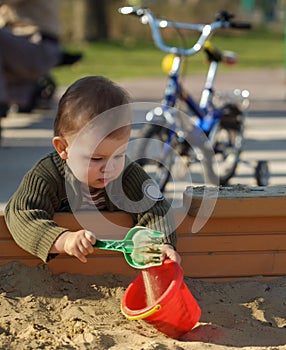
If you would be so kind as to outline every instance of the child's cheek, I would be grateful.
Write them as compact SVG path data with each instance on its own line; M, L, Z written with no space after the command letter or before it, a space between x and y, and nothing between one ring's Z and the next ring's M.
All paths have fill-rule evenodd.
M124 169L125 165L125 161L124 158L121 162L121 163L118 170L118 175L120 175Z
M89 161L86 161L79 157L72 157L67 160L67 163L70 169L78 180L83 183L87 183L88 176L89 170Z

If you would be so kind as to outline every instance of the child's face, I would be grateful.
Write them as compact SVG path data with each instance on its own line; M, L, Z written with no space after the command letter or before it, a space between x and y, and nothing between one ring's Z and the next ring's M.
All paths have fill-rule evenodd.
M97 147L90 153L89 147L81 147L75 150L73 149L67 160L69 166L73 173L80 182L86 184L90 187L99 189L105 187L110 182L119 177L124 168L126 152L130 135L127 133L122 135L112 137L108 137L99 143Z
M105 187L108 183L114 180L119 177L124 168L126 151L129 138L122 138L118 139L114 138L107 138L101 142L95 151L90 159L88 170L88 186L95 188L101 188Z

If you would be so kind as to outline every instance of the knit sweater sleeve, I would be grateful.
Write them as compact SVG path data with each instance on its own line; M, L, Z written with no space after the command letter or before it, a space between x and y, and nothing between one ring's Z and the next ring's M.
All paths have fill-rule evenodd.
M17 190L9 201L5 209L5 219L8 227L16 243L25 250L34 255L47 262L50 250L57 237L68 229L58 226L52 219L55 212L59 207L61 195L60 194L63 190L64 182L61 178L57 168L50 159L46 158L38 163L35 167L28 172L23 179Z
M133 217L137 225L151 228L162 232L165 234L164 243L170 244L176 249L177 238L173 213L170 203L158 191L158 198L153 198L147 195L145 190L150 184L150 178L142 168L142 167L132 161L126 169L123 178L123 189L125 193L134 204L132 212L130 213ZM137 211L136 208L138 203L140 203Z

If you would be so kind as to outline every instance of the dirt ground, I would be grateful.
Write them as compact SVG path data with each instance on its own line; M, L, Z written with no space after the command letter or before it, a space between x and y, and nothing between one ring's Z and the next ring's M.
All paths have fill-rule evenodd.
M92 349L141 350L192 349L196 350L209 349L256 349L279 350L286 349L286 276L265 280L242 280L234 282L217 283L185 278L185 282L196 299L202 310L201 319L194 329L179 340L168 338L144 321L130 321L121 314L120 304L125 291L132 279L118 275L91 276L70 274L53 275L46 265L30 267L16 263L0 266L0 349L50 349Z

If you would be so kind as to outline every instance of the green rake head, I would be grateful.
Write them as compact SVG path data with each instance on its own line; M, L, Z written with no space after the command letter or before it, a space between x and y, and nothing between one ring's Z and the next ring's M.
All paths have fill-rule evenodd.
M93 246L100 249L109 250L124 252L123 253L128 264L135 268L140 269L144 269L153 266L157 266L162 264L162 253L160 249L164 235L163 233L158 231L152 230L145 227L137 226L130 229L123 240L101 240L97 239L95 245Z

